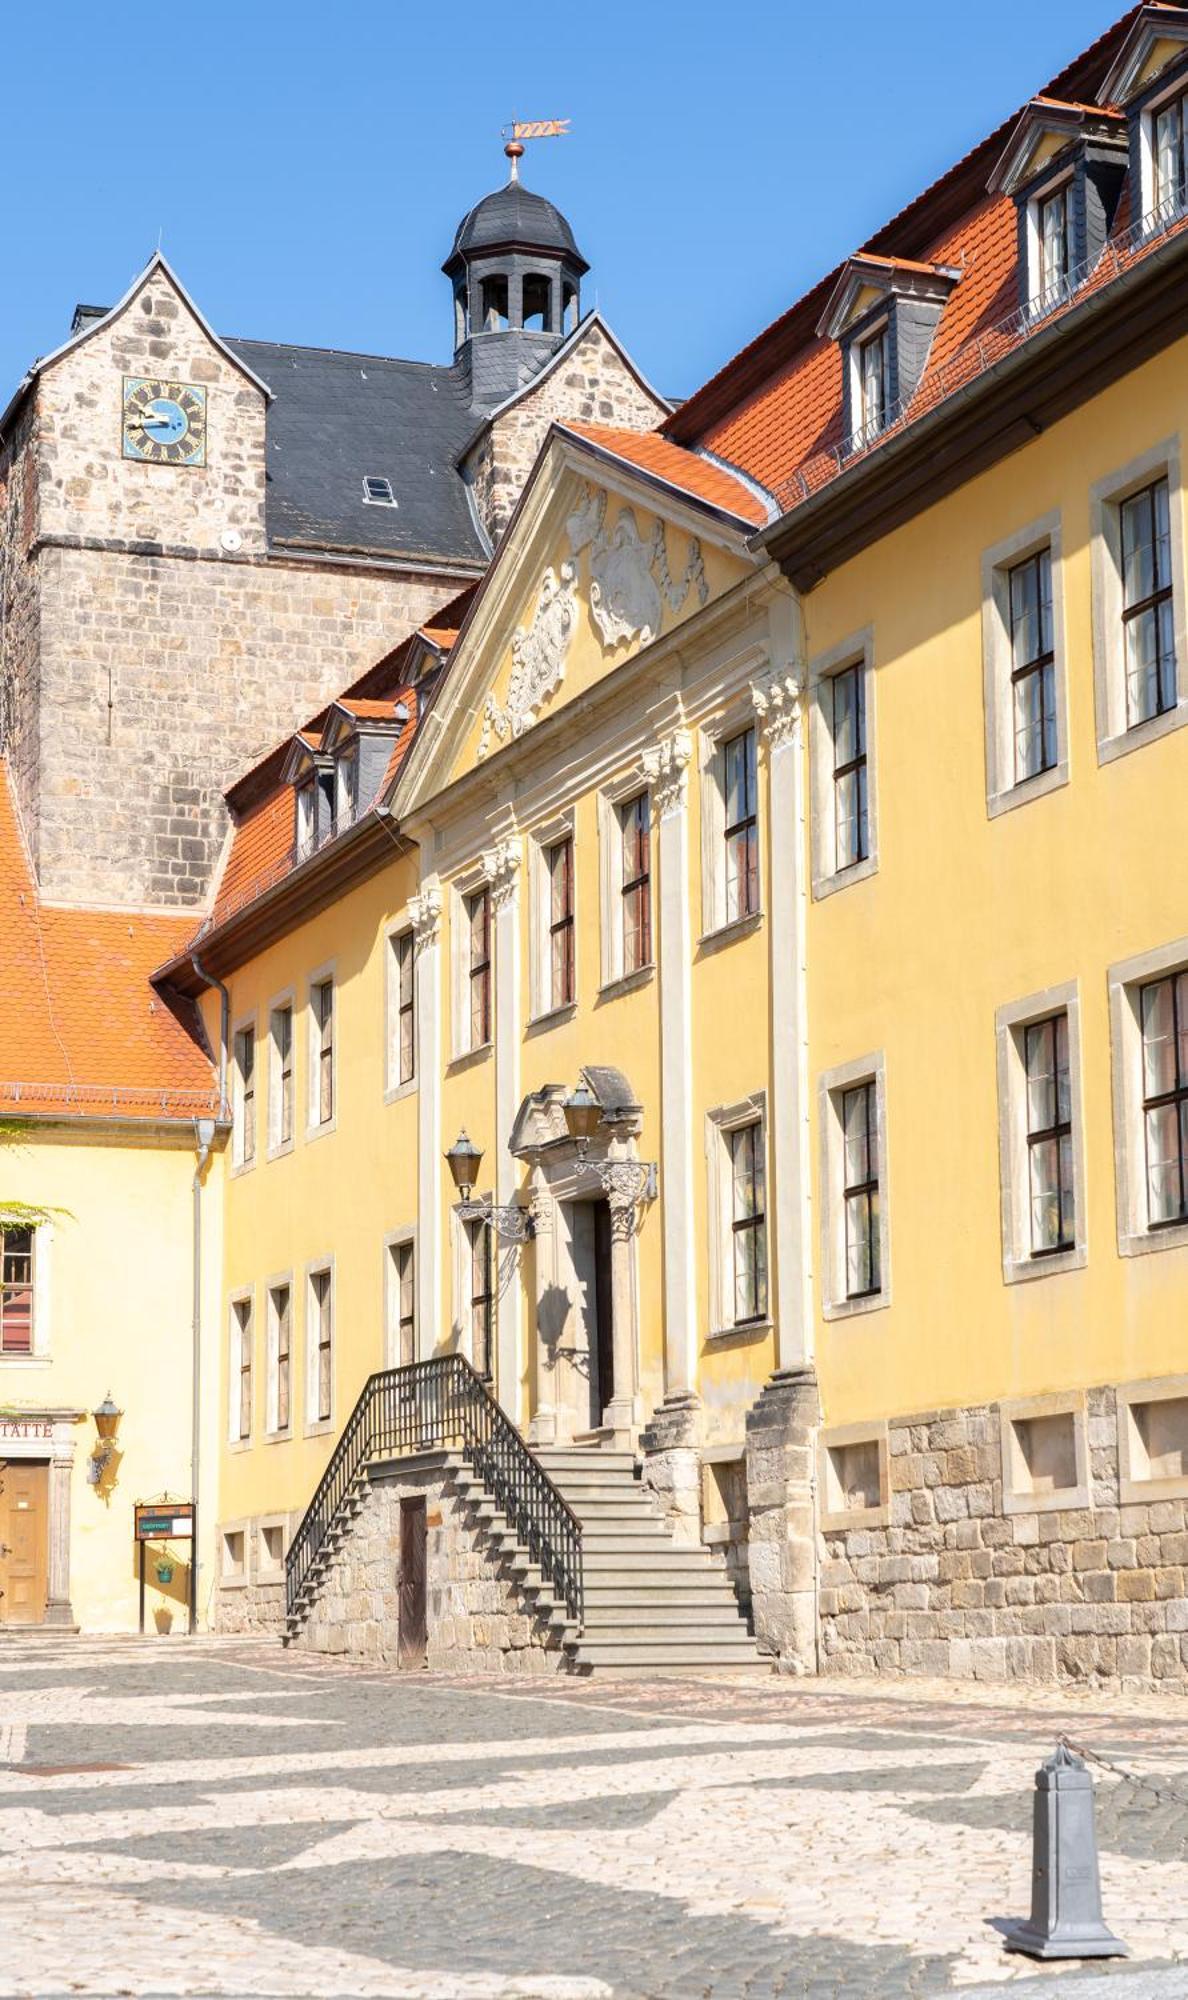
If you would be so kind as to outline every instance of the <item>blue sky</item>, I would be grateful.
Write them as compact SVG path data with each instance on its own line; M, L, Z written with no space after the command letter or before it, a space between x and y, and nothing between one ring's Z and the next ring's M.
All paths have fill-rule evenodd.
M529 1L217 0L179 12L59 0L13 10L6 24L5 191L0 207L4 284L0 314L0 407L31 358L64 338L75 301L108 304L120 295L159 241L209 319L224 333L446 360L451 328L448 288L438 270L461 212L505 177L499 130L509 118L571 117L573 136L529 147L524 180L562 205L592 266L583 304L597 303L658 388L683 395L1106 28L1122 6L1073 0L998 0L993 10L955 9L949 0L852 0L845 8L798 1L600 0L596 8L544 6Z

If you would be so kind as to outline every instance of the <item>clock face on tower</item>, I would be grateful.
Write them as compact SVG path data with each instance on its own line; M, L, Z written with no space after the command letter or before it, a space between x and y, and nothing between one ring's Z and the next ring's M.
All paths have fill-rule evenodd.
M206 388L160 379L125 376L123 382L122 456L148 463L193 467L206 465Z

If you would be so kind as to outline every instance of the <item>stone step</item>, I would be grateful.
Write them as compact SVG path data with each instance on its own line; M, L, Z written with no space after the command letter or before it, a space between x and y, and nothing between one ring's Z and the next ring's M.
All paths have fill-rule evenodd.
M712 1641L700 1640L694 1637L683 1640L589 1640L584 1636L578 1641L574 1655L577 1667L616 1669L629 1667L648 1668L703 1666L749 1667L756 1670L763 1664L753 1641L741 1626L738 1634Z
M667 1547L658 1551L644 1550L632 1551L583 1549L583 1567L590 1580L646 1575L667 1574L700 1580L712 1576L724 1577L724 1572L713 1567L703 1550Z
M546 1472L556 1481L558 1475L582 1474L593 1470L614 1472L620 1470L634 1474L636 1462L634 1452L596 1448L589 1449L560 1447L551 1447L538 1449L534 1454Z
M587 1611L619 1610L644 1615L665 1606L689 1610L714 1609L726 1602L736 1617L741 1616L735 1596L725 1579L717 1576L700 1581L690 1580L683 1573L675 1579L660 1573L654 1578L636 1578L621 1582L594 1581L587 1577L584 1595Z
M666 1551L677 1545L664 1533L661 1521L645 1512L628 1519L593 1519L582 1522L582 1545L584 1550L614 1545L619 1542L630 1544L644 1543Z
M630 1481L617 1485L603 1480L586 1486L558 1486L562 1496L575 1511L580 1513L587 1509L606 1506L627 1509L652 1504L642 1489Z
M616 1607L585 1605L585 1632L588 1637L622 1637L636 1639L664 1636L712 1635L715 1640L724 1632L745 1631L736 1602L732 1601L712 1606L674 1606Z

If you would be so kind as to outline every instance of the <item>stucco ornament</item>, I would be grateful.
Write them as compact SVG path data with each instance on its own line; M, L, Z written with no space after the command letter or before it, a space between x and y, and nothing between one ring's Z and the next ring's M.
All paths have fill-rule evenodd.
M497 913L509 904L515 892L522 858L519 843L512 839L483 852L481 860L489 882L492 907Z
M567 528L571 549L575 557L590 548L590 613L604 646L610 647L636 640L646 645L659 636L665 604L674 615L682 610L691 590L696 590L699 605L707 601L708 587L700 543L695 537L689 537L685 570L679 583L674 583L669 569L665 523L655 520L650 540L643 540L633 509L621 506L609 534L607 528L608 497L605 491L588 487L580 505L569 515Z
M662 818L684 807L687 787L687 771L693 752L692 738L688 730L678 729L642 756L642 767L652 792L655 811Z
M415 950L420 951L435 943L438 937L442 913L443 901L440 890L434 887L428 887L410 899L409 908L412 924Z
M517 738L535 722L542 704L564 679L565 661L577 621L576 564L567 560L558 569L547 567L542 578L536 611L530 626L518 628L512 640L512 667L505 706L500 706L493 694L487 698L477 755L480 760L490 753L492 734L501 741Z
M790 740L794 736L801 717L802 684L792 673L778 673L752 685L752 700L757 719L769 744L774 748Z

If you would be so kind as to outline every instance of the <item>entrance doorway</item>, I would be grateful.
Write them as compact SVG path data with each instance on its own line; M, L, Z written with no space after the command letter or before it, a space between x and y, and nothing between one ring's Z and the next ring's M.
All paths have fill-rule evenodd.
M427 1647L427 1518L425 1497L401 1499L400 1532L400 1562L398 1588L398 1641L397 1662L399 1669L415 1669L425 1666Z
M41 1624L45 1617L48 1570L48 1462L0 1459L0 1625Z
M576 1373L588 1383L587 1422L592 1430L602 1426L606 1409L615 1395L611 1255L611 1219L609 1203L604 1199L574 1202L570 1207L572 1256L578 1294L575 1333Z

